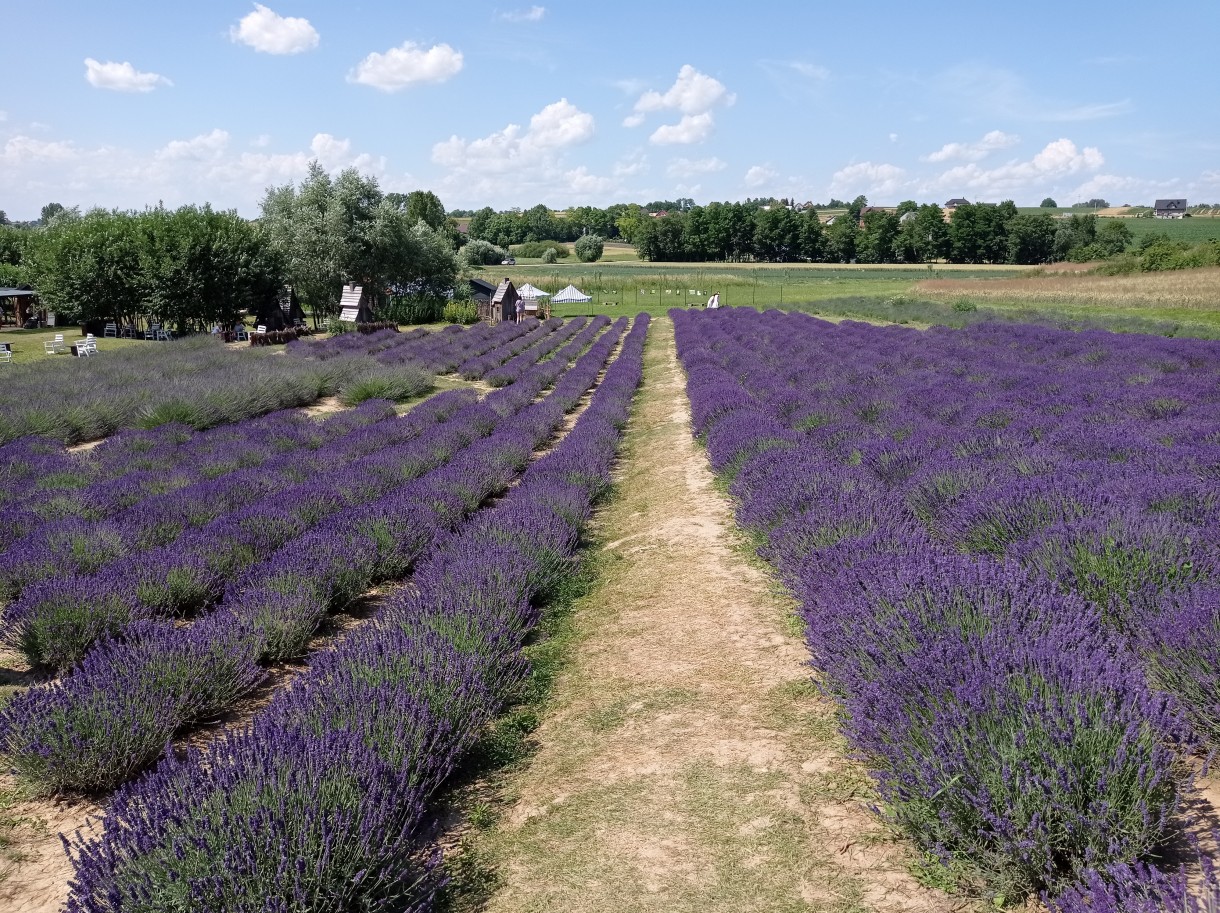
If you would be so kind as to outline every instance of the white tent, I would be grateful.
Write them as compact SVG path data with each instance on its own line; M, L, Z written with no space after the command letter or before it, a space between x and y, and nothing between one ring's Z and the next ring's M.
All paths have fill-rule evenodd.
M570 284L564 289L552 296L552 303L566 303L587 302L591 300L591 297Z
M549 297L550 294L538 288L527 282L523 285L517 288L519 297L526 300L536 300L543 297Z

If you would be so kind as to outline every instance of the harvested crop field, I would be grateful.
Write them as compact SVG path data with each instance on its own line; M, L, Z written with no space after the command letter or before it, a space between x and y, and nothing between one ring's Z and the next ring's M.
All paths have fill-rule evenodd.
M1114 276L1074 275L1065 269L1057 269L1050 275L1011 279L977 280L923 280L914 286L918 293L935 299L1039 305L1052 304L1086 308L1191 311L1213 311L1220 296L1220 267L1176 272L1142 273Z

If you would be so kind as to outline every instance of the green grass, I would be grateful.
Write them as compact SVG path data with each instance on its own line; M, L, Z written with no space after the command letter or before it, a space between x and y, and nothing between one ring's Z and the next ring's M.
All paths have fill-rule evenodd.
M1193 217L1184 219L1122 218L1121 222L1129 228L1136 243L1142 238L1149 235L1164 234L1175 240L1185 241L1192 244L1214 239L1220 239L1220 219L1208 217Z
M719 291L722 306L784 307L846 297L864 296L881 299L907 294L916 281L932 278L1003 278L1021 275L1028 268L939 265L934 267L903 265L804 265L782 264L670 264L626 260L585 264L577 262L549 265L519 261L516 267L489 266L482 272L489 278L511 277L516 284L530 282L552 293L571 283L594 297L589 303L553 306L553 315L565 317L603 313L614 315L647 312L659 317L673 307L702 306L713 291Z
M45 353L44 342L51 341L57 333L62 333L66 347L83 338L78 325L27 330L7 329L0 333L0 341L12 344L13 356L12 365L28 364L37 362L54 363L69 363L75 360L69 350L68 354L51 356ZM98 355L93 357L103 358L108 352L146 346L152 347L155 343L138 340L106 338L98 337L97 341ZM0 366L0 371L9 366Z

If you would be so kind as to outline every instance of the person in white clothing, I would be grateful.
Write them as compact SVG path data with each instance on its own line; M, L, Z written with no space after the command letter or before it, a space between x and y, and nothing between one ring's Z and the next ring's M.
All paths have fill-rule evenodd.
M714 292L707 302L706 309L717 309L720 305L719 292Z

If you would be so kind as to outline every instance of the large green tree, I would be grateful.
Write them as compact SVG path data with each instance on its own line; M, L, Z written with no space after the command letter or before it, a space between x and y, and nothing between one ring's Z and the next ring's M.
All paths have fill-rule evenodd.
M363 176L354 168L345 169L334 179L314 161L301 185L268 188L262 206L262 220L275 248L284 259L286 275L318 318L336 315L343 283L356 282L365 285L381 301L393 290L408 288L421 294L434 294L442 286L452 287L458 268L453 246L445 230L444 209L430 192L387 200L374 177ZM431 226L430 221L440 215L441 227Z

